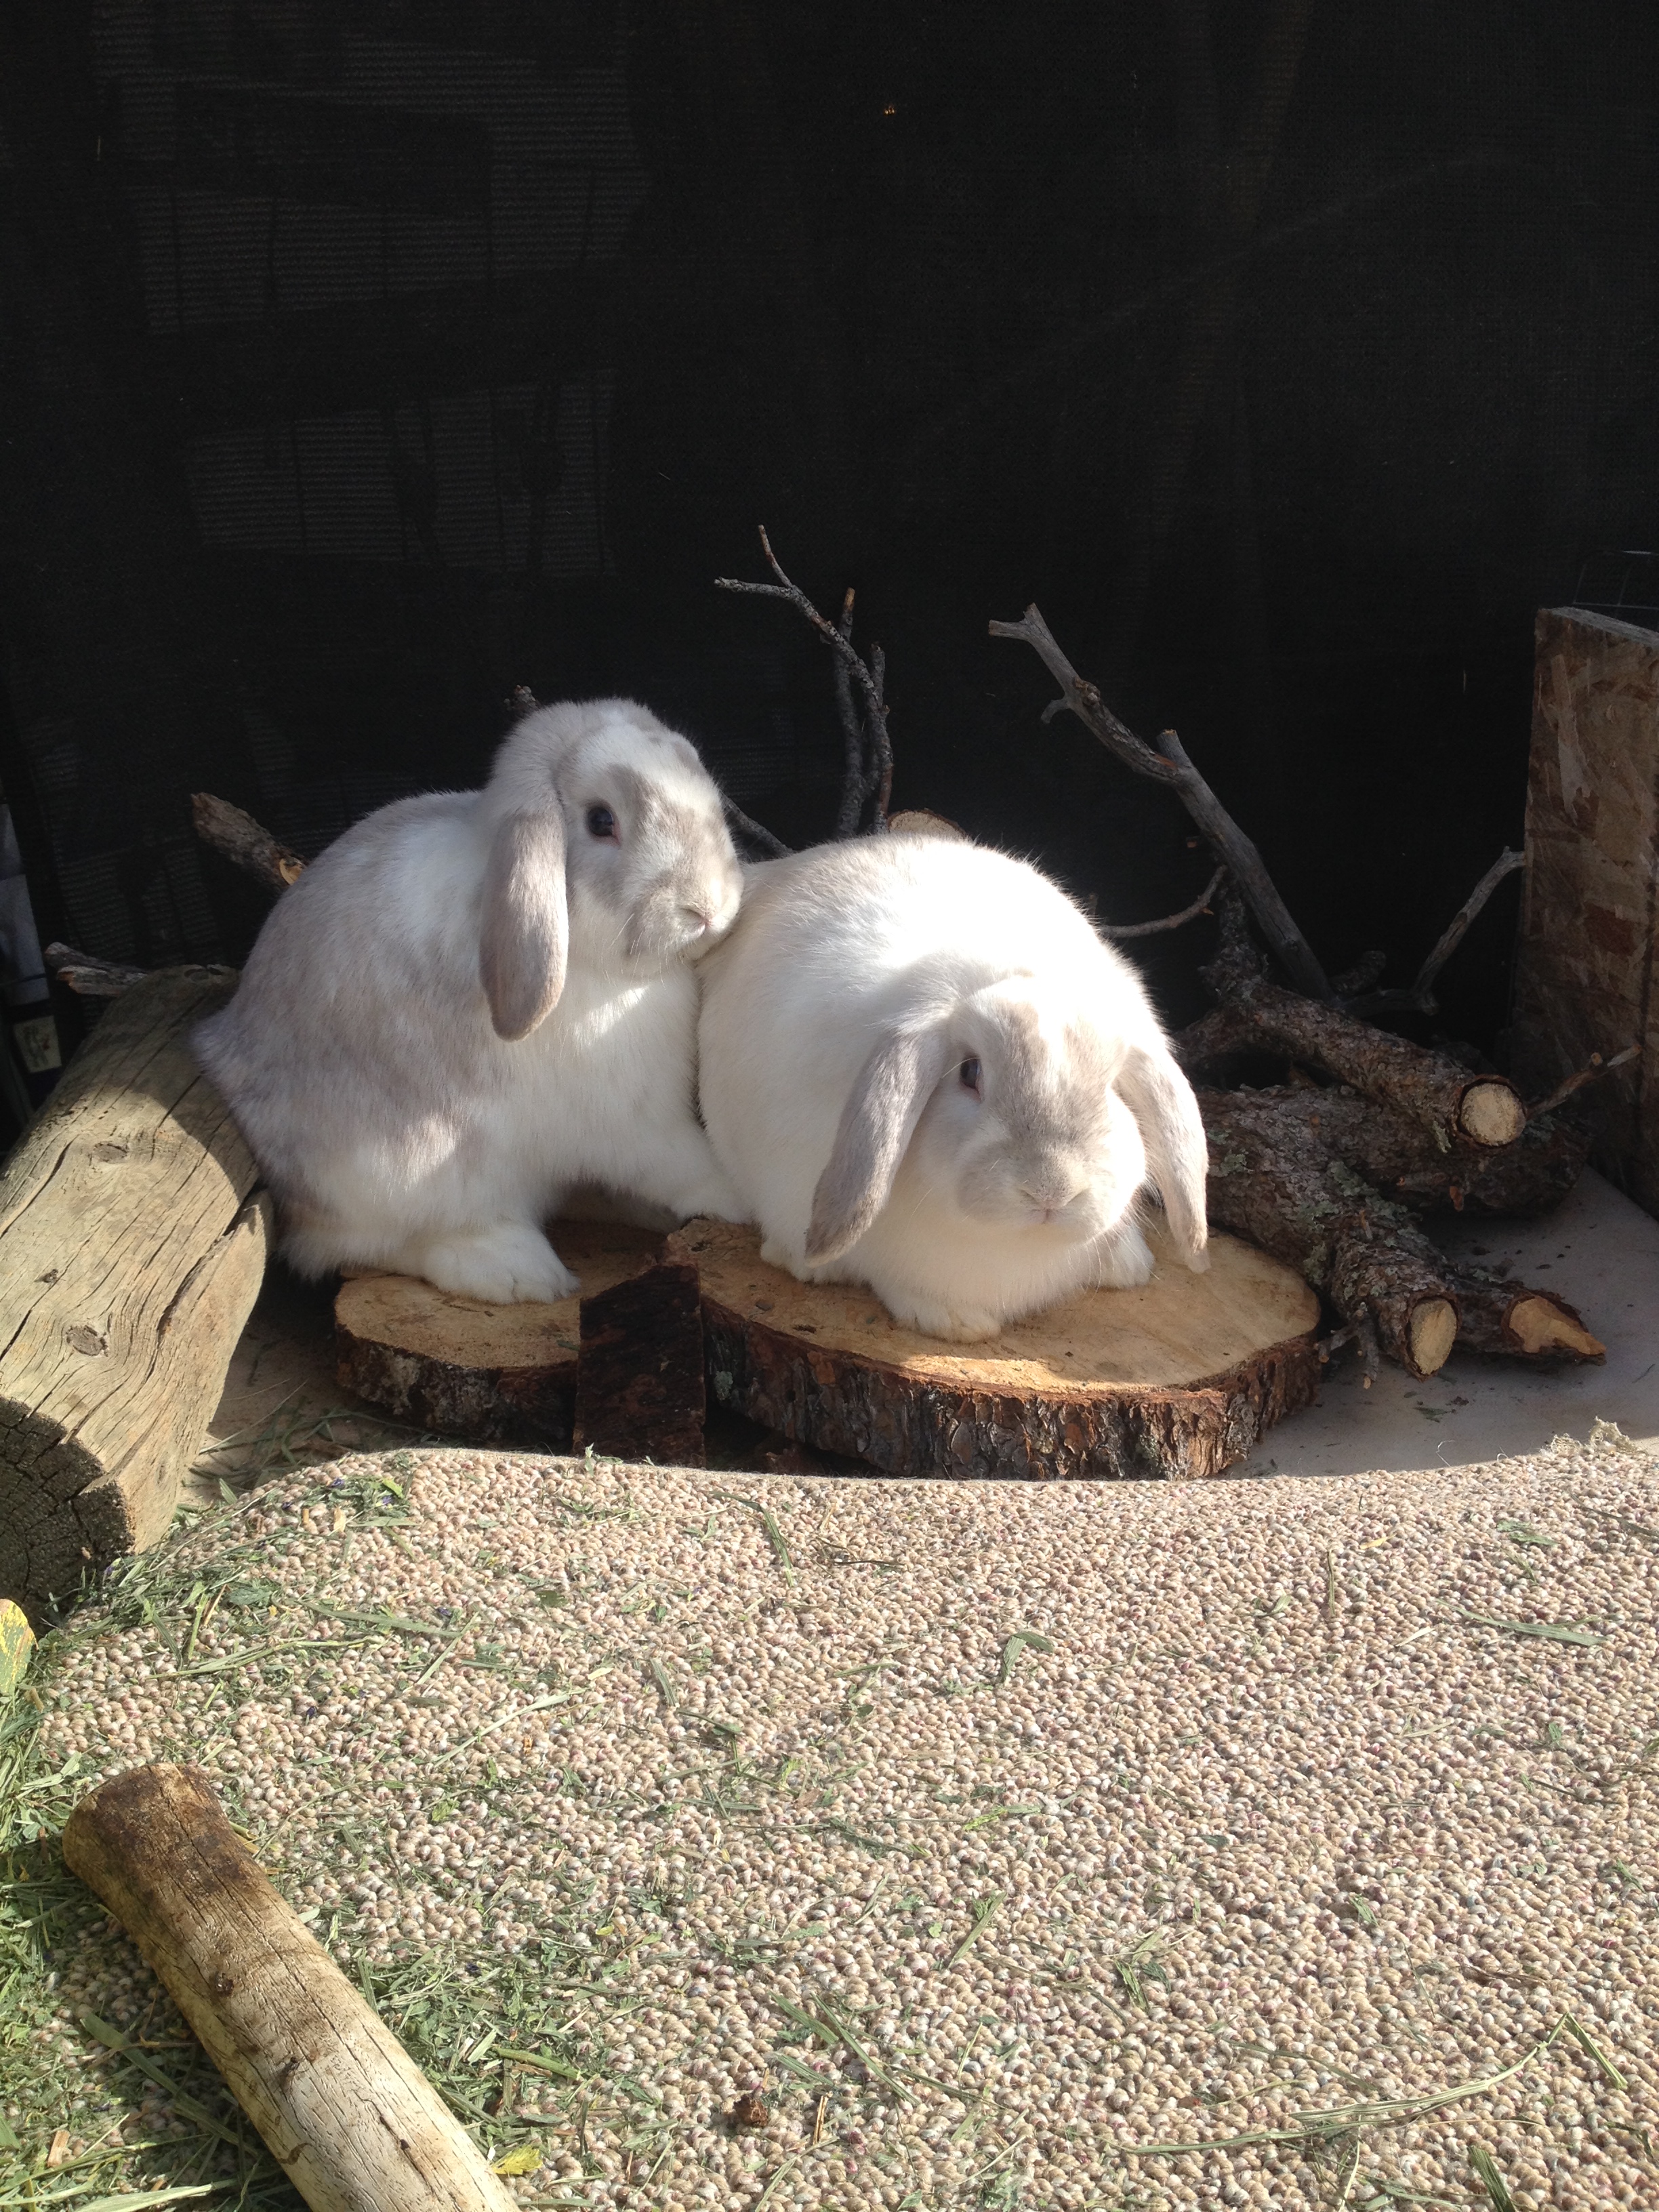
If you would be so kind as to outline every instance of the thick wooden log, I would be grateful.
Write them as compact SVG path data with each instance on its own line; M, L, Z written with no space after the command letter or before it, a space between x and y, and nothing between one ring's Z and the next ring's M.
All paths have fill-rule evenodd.
M1210 1145L1210 1218L1255 1238L1304 1272L1350 1323L1371 1317L1385 1349L1419 1375L1435 1371L1455 1344L1489 1353L1545 1359L1600 1359L1604 1350L1572 1308L1550 1293L1460 1268L1437 1250L1395 1200L1417 1212L1540 1212L1560 1200L1582 1166L1584 1146L1577 1131L1540 1121L1501 1153L1459 1146L1437 1157L1413 1124L1374 1102L1334 1090L1198 1092Z
M1412 1116L1347 1088L1283 1087L1247 1093L1202 1092L1221 1134L1236 1097L1247 1095L1257 1116L1271 1112L1282 1125L1285 1142L1342 1160L1364 1181L1419 1216L1468 1212L1483 1214L1534 1216L1553 1210L1576 1186L1588 1156L1589 1139L1577 1121L1556 1115L1529 1121L1515 1144L1499 1148L1437 1141Z
M1361 1022L1335 1006L1317 1002L1266 981L1251 980L1174 1038L1176 1056L1190 1077L1230 1056L1245 1052L1287 1057L1399 1109L1449 1143L1460 1139L1480 1147L1507 1146L1520 1136L1526 1124L1525 1109L1511 1085L1498 1076L1473 1073L1455 1060Z
M443 1291L417 1278L365 1273L343 1283L335 1308L337 1374L343 1385L402 1420L441 1435L557 1449L568 1448L573 1438L580 1342L580 1294L555 1304L496 1305ZM615 1222L555 1224L555 1245L590 1295L624 1280L661 1248L661 1234Z
M627 1460L649 1460L659 1465L703 1465L706 1398L703 1332L696 1260L680 1237L672 1235L639 1272L580 1299L580 1350L572 1447Z
M120 1923L165 1986L289 2178L314 2212L507 2212L515 2201L396 2038L276 1892L228 1823L206 1778L196 1769L157 1763L118 1774L79 1802L63 1832L64 1859Z
M116 1557L154 1541L170 1525L182 1476L204 1440L239 1334L260 1286L270 1235L268 1203L256 1194L257 1170L223 1101L189 1052L189 1030L230 994L232 971L196 968L159 971L116 999L13 1152L0 1179L0 1279L6 1286L6 1324L0 1358L0 1589L38 1613Z
M1252 1238L1326 1294L1346 1322L1374 1322L1382 1348L1415 1376L1427 1376L1443 1364L1455 1343L1458 1318L1457 1295L1445 1260L1403 1212L1324 1150L1300 1123L1281 1113L1282 1093L1200 1092L1211 1148L1207 1195L1210 1219Z
M682 1232L700 1267L710 1392L717 1401L808 1447L855 1457L888 1474L998 1478L1124 1477L1190 1479L1216 1475L1248 1451L1273 1422L1312 1400L1318 1382L1317 1298L1299 1276L1225 1235L1212 1239L1211 1272L1195 1277L1160 1252L1158 1273L1143 1289L1091 1291L968 1348L900 1328L866 1290L801 1283L761 1261L754 1231L702 1220Z

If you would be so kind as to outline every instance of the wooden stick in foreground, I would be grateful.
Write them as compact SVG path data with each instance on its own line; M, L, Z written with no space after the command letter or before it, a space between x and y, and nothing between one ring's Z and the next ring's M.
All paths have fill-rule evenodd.
M508 2212L515 2202L456 2118L393 2035L278 1894L229 1825L205 1777L195 1769L158 1762L117 1775L79 1802L63 1833L64 1860L119 1921L163 1983L295 2187L316 2212Z

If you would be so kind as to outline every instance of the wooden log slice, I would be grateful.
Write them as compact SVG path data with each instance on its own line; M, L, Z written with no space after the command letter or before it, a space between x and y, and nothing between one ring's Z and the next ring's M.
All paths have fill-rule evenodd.
M423 1280L402 1275L364 1274L344 1282L335 1304L337 1371L341 1384L411 1425L473 1440L568 1448L572 1439L579 1364L581 1297L607 1290L635 1273L662 1245L659 1233L614 1222L566 1222L553 1226L555 1249L581 1279L581 1292L556 1304L494 1304L439 1290Z
M1320 1370L1313 1340L1320 1304L1305 1280L1261 1251L1225 1235L1211 1239L1211 1272L1195 1276L1177 1263L1155 1230L1158 1273L1141 1290L1090 1291L982 1343L960 1346L899 1327L869 1291L801 1282L760 1261L755 1231L702 1219L681 1232L700 1266L711 1395L803 1444L860 1458L884 1474L977 1478L1199 1478L1221 1474L1285 1414L1313 1401Z

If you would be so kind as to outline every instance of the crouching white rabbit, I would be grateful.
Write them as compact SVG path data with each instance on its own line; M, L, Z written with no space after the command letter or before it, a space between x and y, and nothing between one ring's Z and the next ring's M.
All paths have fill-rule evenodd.
M743 915L703 969L699 1048L702 1113L714 1151L763 1235L763 1257L804 1279L866 1284L900 1322L944 1338L980 1339L1085 1287L1143 1284L1154 1265L1135 1210L1149 1178L1162 1198L1175 1250L1194 1272L1206 1269L1206 1139L1199 1111L1133 969L1098 937L1078 906L1031 866L964 841L896 834L822 847L750 870Z
M742 884L717 789L690 744L632 701L609 699L534 710L506 738L483 791L415 797L384 807L356 825L309 866L266 920L231 1004L194 1032L198 1055L223 1091L280 1204L285 1256L306 1275L356 1264L423 1276L441 1288L495 1302L561 1299L578 1287L541 1227L572 1187L592 1183L685 1216L740 1212L694 1110L696 980L690 965L731 927Z

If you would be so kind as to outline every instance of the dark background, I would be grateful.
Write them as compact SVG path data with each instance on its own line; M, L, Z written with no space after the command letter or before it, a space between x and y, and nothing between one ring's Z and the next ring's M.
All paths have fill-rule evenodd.
M480 781L515 682L540 695L631 691L691 731L738 800L793 843L828 829L838 748L823 652L785 610L715 592L715 574L760 575L755 524L823 606L855 582L860 636L887 648L898 805L927 805L1048 865L1118 921L1185 904L1208 871L1175 803L1118 769L1074 722L1037 722L1051 685L1030 651L985 634L1035 599L1081 669L1138 727L1171 725L1250 832L1328 968L1382 945L1399 983L1522 818L1534 609L1571 598L1650 619L1659 405L1655 254L1659 10L1497 0L1146 0L1138 7L844 0L33 0L0 24L0 779L15 814L42 934L139 963L244 953L261 902L191 840L187 793L216 790L310 854L368 808L411 789ZM1504 1023L1514 884L1502 890L1448 976L1448 1027L1487 1044ZM1197 1011L1204 922L1145 950L1170 1013Z

